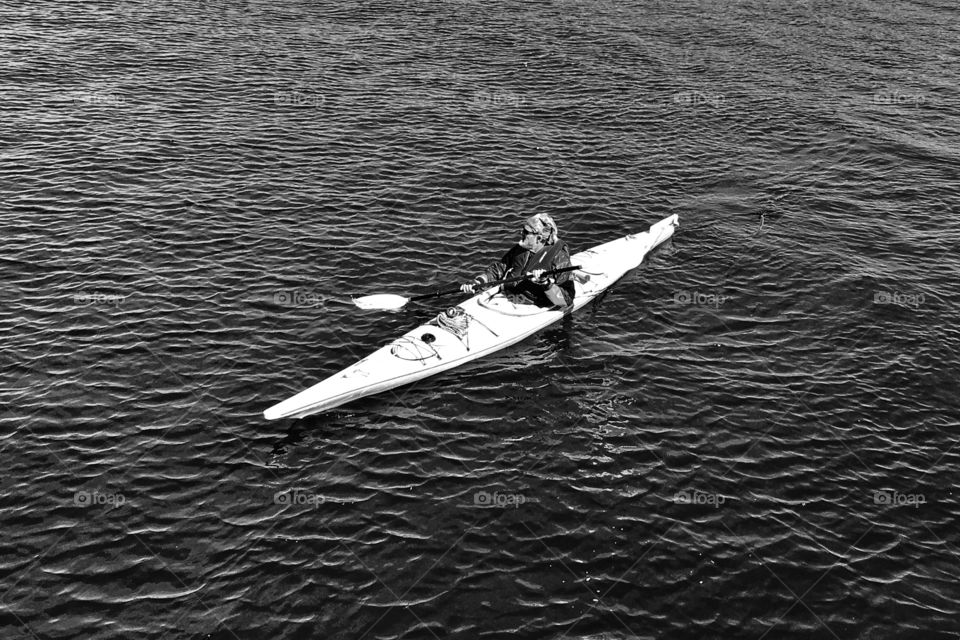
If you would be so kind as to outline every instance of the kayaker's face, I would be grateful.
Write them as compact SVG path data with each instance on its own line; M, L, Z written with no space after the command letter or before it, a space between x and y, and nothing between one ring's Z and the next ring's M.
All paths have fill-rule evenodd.
M523 248L535 252L540 250L545 246L536 232L535 232L525 225L521 232L521 238L517 245Z

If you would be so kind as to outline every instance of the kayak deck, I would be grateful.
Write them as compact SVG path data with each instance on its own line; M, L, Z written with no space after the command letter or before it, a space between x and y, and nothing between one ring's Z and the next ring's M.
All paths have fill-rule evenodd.
M576 254L571 257L571 263L582 267L575 272L575 296L571 306L565 309L516 304L500 293L498 288L475 295L455 307L460 315L455 320L445 320L443 314L395 339L356 363L282 402L268 408L263 415L268 419L302 417L334 408L359 398L379 393L432 376L515 344L587 304L630 270L638 266L649 251L670 237L680 222L675 214L651 226L648 231L627 236Z

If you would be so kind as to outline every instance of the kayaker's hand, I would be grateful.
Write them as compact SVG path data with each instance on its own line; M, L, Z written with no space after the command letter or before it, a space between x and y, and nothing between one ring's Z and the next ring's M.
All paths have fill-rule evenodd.
M482 275L477 277L473 282L461 285L461 291L465 293L476 293L487 281L486 276Z
M534 283L540 285L545 286L549 284L549 279L543 277L544 269L536 269L528 273Z

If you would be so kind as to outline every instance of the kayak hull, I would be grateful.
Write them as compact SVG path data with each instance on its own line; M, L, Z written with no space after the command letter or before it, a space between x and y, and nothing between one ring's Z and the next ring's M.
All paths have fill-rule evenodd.
M582 268L576 271L576 294L570 307L546 309L530 305L515 304L496 289L482 292L456 306L464 313L457 321L446 322L439 318L419 326L387 344L356 363L284 401L270 407L264 413L265 419L299 418L329 410L363 397L380 393L435 375L515 344L589 303L630 270L638 266L648 252L672 236L679 222L676 213L651 226L649 230L612 241L571 256L571 263Z

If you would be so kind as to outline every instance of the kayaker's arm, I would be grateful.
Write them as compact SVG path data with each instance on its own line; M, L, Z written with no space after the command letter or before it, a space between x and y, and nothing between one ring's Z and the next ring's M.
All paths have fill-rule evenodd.
M489 270L477 276L472 282L462 285L460 290L466 293L474 293L476 289L486 283L504 279L505 275L495 275L491 276L491 272Z
M515 251L511 249L499 260L491 265L485 272L477 277L477 280L483 282L490 282L503 279L509 277L508 273L511 269L511 264L514 260L513 259Z
M550 270L566 268L572 266L568 246L563 242L561 248L550 267ZM561 287L572 278L573 272L563 272L554 277L555 283Z
M472 283L462 285L461 290L467 293L473 293L476 288L487 282L491 282L507 278L510 270L509 263L512 257L513 251L509 251L503 258L493 264L484 272L476 277Z

